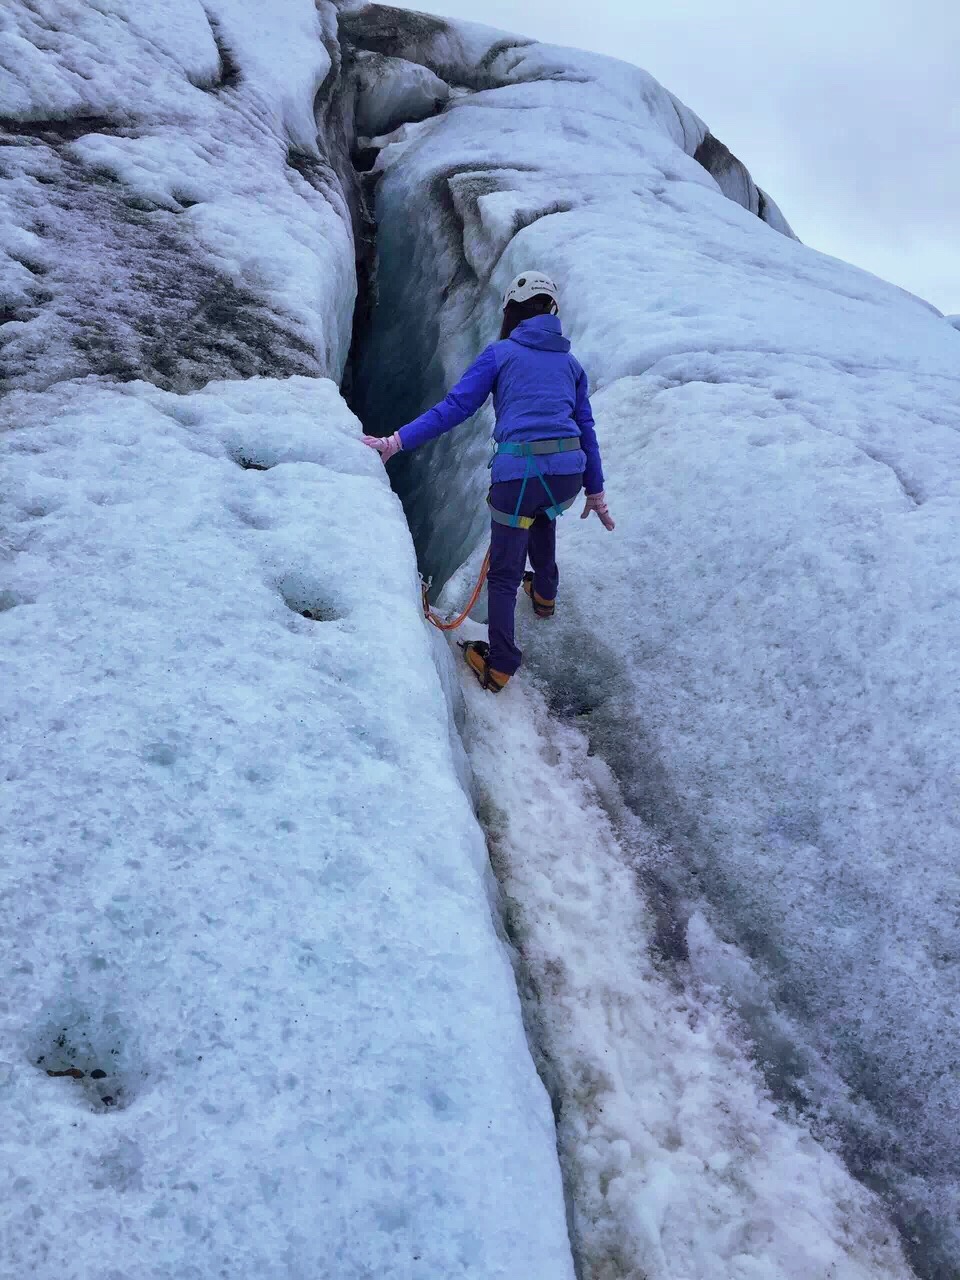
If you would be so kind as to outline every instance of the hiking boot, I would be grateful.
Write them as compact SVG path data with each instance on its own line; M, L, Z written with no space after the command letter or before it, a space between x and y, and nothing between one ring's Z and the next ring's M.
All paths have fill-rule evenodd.
M535 615L540 618L551 618L555 615L556 600L544 600L533 588L534 576L532 572L526 572L523 577L523 589L530 598Z
M499 692L507 685L511 675L491 669L488 662L489 648L487 642L473 641L462 645L465 660L468 666L474 674L483 688L495 693Z

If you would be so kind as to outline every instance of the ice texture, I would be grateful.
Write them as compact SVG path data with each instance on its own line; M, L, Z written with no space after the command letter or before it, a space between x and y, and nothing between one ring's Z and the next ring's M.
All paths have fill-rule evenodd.
M414 557L398 503L332 382L297 377L212 383L194 395L84 382L7 395L0 408L4 485L0 537L5 559L0 606L0 755L3 773L0 864L4 988L0 1017L0 1160L7 1190L0 1201L0 1270L41 1280L116 1277L202 1278L523 1276L573 1280L552 1117L526 1045L512 972L491 915L487 853L448 730L448 709L419 607ZM362 539L345 512L363 512ZM404 662L383 662L394 645Z
M427 118L442 108L450 96L450 87L426 67L416 65L402 58L394 58L367 51L358 51L352 69L357 94L355 125L357 135L371 137L390 132L403 124Z
M399 503L336 387L351 340L361 203L351 163L353 97L329 3L288 0L281 4L34 0L0 12L0 651L0 940L4 985L0 1007L0 1170L0 1273L43 1280L208 1280L225 1274L263 1278L574 1277L551 1108L526 1044L517 991L495 910L487 851L420 602L413 550ZM402 672L383 657L395 643L404 654Z
M581 1274L672 1280L904 1280L910 1273L878 1198L852 1181L838 1156L888 1197L922 1274L955 1267L950 983L956 968L944 803L953 680L956 335L916 299L797 246L781 213L700 119L642 70L480 27L378 6L307 0L15 0L0 13L0 832L2 942L0 1270L41 1280L206 1280L215 1276L573 1278L568 1222ZM522 628L529 666L498 704L462 687L454 652L421 621L413 549L400 506L334 384L342 379L370 429L389 429L433 400L496 330L498 290L533 260L561 280L566 325L592 375L619 533L563 534L564 610L551 630ZM487 415L398 468L423 566L455 590L483 552ZM553 1114L531 1060L509 957Z
M481 798L493 859L504 893L508 926L520 956L520 985L541 1054L540 1068L558 1104L558 1139L571 1197L571 1226L583 1276L699 1277L703 1280L798 1280L835 1276L850 1280L905 1280L913 1274L903 1258L895 1232L875 1198L853 1182L839 1158L814 1141L806 1127L778 1113L731 1018L713 973L685 983L654 961L655 915L636 885L636 866L662 857L655 833L625 814L617 785L579 728L552 717L542 691L523 680L495 703L475 685L467 694L464 739ZM690 920L693 942L714 956L718 948L700 915ZM524 633L543 627L525 611L520 623Z
M205 9L195 0L121 0L99 7L66 0L47 0L41 5L14 4L0 13L0 322L0 387L44 388L60 379L94 373L124 380L145 377L174 391L196 387L212 376L308 374L339 377L350 341L355 285L350 201L354 193L337 111L327 116L336 75L335 12L327 0L284 0L282 22L248 0L217 0Z
M788 236L794 236L785 218L771 198L759 190L745 166L710 133L705 123L645 71L615 59L549 45L470 22L445 19L377 4L343 4L338 28L345 47L361 54L365 51L402 58L409 63L427 68L451 86L478 92L512 85L553 83L589 85L594 102L591 114L599 114L606 99L614 99L620 121L636 114L639 120L651 119L690 156L713 174L722 191ZM576 112L583 104L568 98Z
M548 684L553 709L577 717L615 771L630 807L669 844L671 857L643 874L673 920L674 958L717 978L750 1027L771 1087L833 1133L852 1169L887 1195L920 1272L952 1275L960 1258L960 1119L956 854L960 807L953 746L960 736L960 578L957 574L960 392L955 333L929 305L855 268L811 251L753 216L749 189L727 164L719 185L745 205L726 199L693 155L705 138L650 76L621 64L527 42L484 42L474 28L410 33L393 11L384 25L394 48L474 92L454 97L442 115L383 138L375 169L379 301L360 360L361 416L386 434L435 401L498 330L498 296L515 273L536 267L559 281L565 329L590 376L617 534L565 522L561 535L562 603L556 624L527 636L528 668ZM396 465L423 567L441 582L483 548L490 408L469 424ZM351 34L378 48L374 11ZM687 924L708 921L695 947Z

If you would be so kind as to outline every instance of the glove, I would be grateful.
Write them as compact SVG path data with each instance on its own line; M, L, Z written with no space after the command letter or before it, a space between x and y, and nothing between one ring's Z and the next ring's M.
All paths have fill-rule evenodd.
M384 465L398 452L402 450L402 445L398 432L388 437L384 438L362 435L362 442L367 446L379 452Z
M587 496L581 519L587 519L591 511L596 513L604 526L609 531L614 531L615 523L609 513L603 491L599 493Z

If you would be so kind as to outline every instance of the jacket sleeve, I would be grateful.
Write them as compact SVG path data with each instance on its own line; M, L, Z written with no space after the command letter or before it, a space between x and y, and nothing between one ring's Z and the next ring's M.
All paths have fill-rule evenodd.
M492 347L487 347L442 401L400 429L398 433L404 451L412 450L460 425L483 405L493 389L498 369L496 357Z
M602 492L604 488L604 480L600 453L596 433L594 419L588 393L588 381L585 373L581 368L576 387L576 399L574 413L575 420L580 430L582 447L586 457L586 465L584 479L586 494L591 495Z

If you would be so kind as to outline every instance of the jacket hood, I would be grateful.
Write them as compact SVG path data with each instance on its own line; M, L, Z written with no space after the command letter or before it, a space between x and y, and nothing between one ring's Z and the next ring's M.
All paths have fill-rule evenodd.
M547 315L539 315L521 322L510 335L509 340L530 348L549 351L570 352L571 342L563 336L561 322L557 316Z

